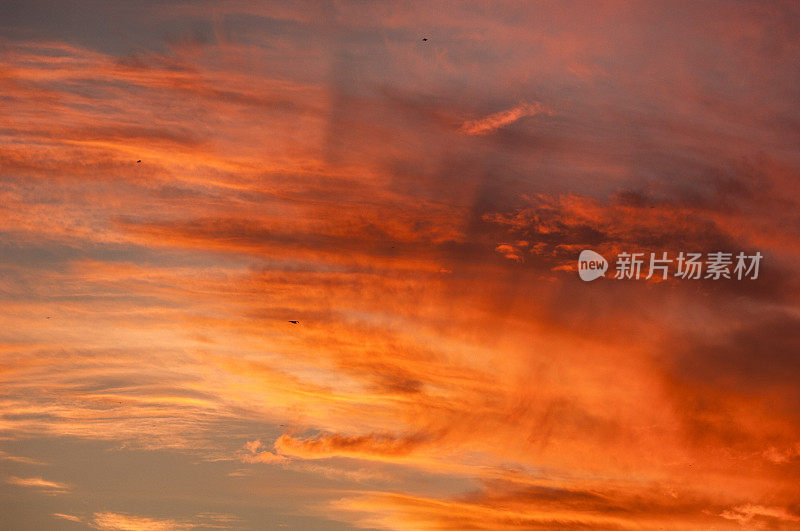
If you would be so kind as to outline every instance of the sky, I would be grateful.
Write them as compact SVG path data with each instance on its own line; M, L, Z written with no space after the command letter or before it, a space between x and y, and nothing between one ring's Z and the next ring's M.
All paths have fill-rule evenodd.
M641 1L485 2L5 0L0 8L0 529L107 530L261 529L486 530L531 529L800 529L800 149L800 9L795 2L649 2ZM582 248L610 257L623 252L760 252L763 258L757 279L603 279L583 283L575 271Z

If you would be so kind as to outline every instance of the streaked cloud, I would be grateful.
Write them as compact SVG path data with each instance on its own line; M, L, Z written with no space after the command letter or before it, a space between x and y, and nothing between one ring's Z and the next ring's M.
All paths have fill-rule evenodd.
M158 519L119 513L103 512L105 513L95 513L90 524L93 528L104 531L169 531L181 529L191 529L193 526L187 523L182 523L175 520L167 519Z
M40 477L23 477L8 476L5 481L9 484L24 487L28 487L38 489L48 493L52 493L56 494L65 492L71 489L71 486L65 483L57 482L44 479Z
M734 507L721 513L721 517L740 522L743 526L762 527L766 527L770 525L784 525L794 522L800 522L800 516L788 512L785 508L779 507L768 507L748 504L746 505Z
M459 132L469 135L483 135L488 134L525 117L534 116L541 113L550 113L547 109L539 103L522 103L510 109L495 113L480 119L465 121L459 129Z
M68 514L60 513L53 513L52 516L56 518L74 522L81 522L81 518L77 516Z

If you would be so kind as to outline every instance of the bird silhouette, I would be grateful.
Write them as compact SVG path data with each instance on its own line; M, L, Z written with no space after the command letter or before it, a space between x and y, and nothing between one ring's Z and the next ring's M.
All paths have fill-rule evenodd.
M290 320L287 322L294 324L299 324L299 321L295 320Z

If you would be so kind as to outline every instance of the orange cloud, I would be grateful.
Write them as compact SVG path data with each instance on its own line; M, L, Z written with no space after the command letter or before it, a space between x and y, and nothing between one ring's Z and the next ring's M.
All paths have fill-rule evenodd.
M65 483L46 480L40 477L33 477L23 478L12 476L6 477L6 483L14 485L39 489L49 493L63 493L70 490L71 486Z
M264 447L260 440L256 440L254 441L249 441L243 446L247 453L243 453L240 458L244 463L264 463L268 464L283 463L289 461L286 457L267 451L259 451Z
M488 134L523 118L549 112L544 106L537 102L535 103L522 103L510 109L492 114L482 119L466 121L459 129L459 132L468 135L483 135Z
M68 514L60 513L53 513L52 516L56 518L70 521L75 522L81 522L81 518L77 516Z
M170 519L158 519L119 513L104 512L102 513L95 513L90 524L93 528L103 531L169 531L181 529L191 529L193 525Z
M327 458L337 456L369 458L391 458L407 455L426 440L421 436L396 437L386 434L373 434L362 436L348 437L340 435L321 436L317 438L301 440L284 434L275 441L275 449L282 454L309 459Z

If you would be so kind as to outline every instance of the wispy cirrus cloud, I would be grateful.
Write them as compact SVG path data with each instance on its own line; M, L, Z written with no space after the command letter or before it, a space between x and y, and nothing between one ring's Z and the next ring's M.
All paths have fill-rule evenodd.
M68 492L72 487L68 484L44 479L40 477L24 477L8 476L5 481L7 484L38 489L47 493L58 494Z
M75 522L81 522L81 518L77 516L69 514L61 513L53 513L52 516L58 519L60 519Z
M89 525L94 528L103 531L169 531L183 529L192 529L192 524L171 519L159 519L120 513L104 512L102 513L95 513Z
M465 121L459 129L459 132L468 135L486 135L523 118L533 116L544 113L548 114L552 113L548 109L538 102L533 103L522 103L510 109L495 113L480 119Z
M724 511L720 514L723 518L731 520L737 521L743 526L761 527L771 525L785 525L793 523L800 522L800 514L794 514L782 507L768 507L757 505L748 504L731 508Z

